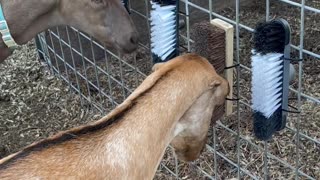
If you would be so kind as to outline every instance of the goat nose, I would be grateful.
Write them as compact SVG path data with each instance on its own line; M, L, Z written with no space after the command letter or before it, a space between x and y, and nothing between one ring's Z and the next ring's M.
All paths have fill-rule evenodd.
M122 43L119 43L120 47L121 47L123 52L127 53L131 53L132 52L138 48L139 37L137 32L132 32L134 33L130 33L129 36L126 37Z
M137 33L133 33L130 39L130 43L134 44L138 44L139 38Z

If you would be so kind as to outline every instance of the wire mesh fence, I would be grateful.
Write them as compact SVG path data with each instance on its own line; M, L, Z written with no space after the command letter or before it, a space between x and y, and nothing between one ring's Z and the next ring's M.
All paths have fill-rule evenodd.
M266 179L320 179L320 101L319 86L320 48L319 44L320 36L320 2L316 0L305 1L281 0L268 0L264 1L252 0L227 0L223 1L211 0L180 0L180 19L184 20L186 26L180 29L180 47L183 53L190 51L193 41L190 37L190 32L194 23L204 20L208 21L214 18L220 18L235 26L234 63L241 65L234 69L234 96L240 100L234 103L234 112L231 116L223 118L210 130L207 145L199 160L191 163L180 162L174 157L172 149L168 149L157 172L155 179ZM148 19L149 15L149 1L131 0L129 4L131 15L137 26L141 36L141 45L135 54L123 55L112 49L107 49L89 36L72 27L63 26L51 29L38 35L37 39L39 55L44 59L51 71L67 83L71 89L81 97L81 103L84 107L90 106L106 113L119 104L137 87L150 72L152 65L150 50L150 35ZM251 99L250 85L251 81L250 54L252 47L251 39L254 26L259 20L268 20L275 17L281 17L287 20L292 28L292 57L304 60L294 64L298 74L290 87L290 108L299 113L290 113L286 129L278 133L271 141L265 142L257 141L252 134Z

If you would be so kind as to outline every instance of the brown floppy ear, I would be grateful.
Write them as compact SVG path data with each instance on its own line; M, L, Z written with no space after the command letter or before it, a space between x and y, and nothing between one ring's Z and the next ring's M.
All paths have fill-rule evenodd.
M162 63L158 63L153 66L152 69L153 72L157 70L162 67L165 63L164 62Z
M210 86L209 84L210 89L214 89L221 85L222 82L220 80L216 79L214 79L210 84Z

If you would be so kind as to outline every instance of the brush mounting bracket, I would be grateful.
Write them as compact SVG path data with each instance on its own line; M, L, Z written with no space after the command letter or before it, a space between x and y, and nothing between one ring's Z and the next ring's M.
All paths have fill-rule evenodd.
M162 5L172 5L176 4L176 0L154 0L152 1Z
M290 55L291 49L290 45L291 39L291 29L289 23L285 20L281 18L273 20L274 22L281 24L285 31L285 44L283 60L283 83L282 105L282 109L288 109L288 101L289 91L290 71L290 61L285 60L287 59L291 59ZM282 114L282 123L279 129L280 130L284 129L286 125L287 114L289 114L287 112L283 111Z
M292 62L301 62L305 59L301 59L297 58L298 59L292 58L283 58L284 60Z
M240 67L240 64L235 64L235 65L223 68L225 69L223 70L226 70ZM240 100L239 98L230 99L232 98L226 98L227 101L235 101L233 102L237 101L241 101Z
M298 111L294 111L282 109L282 111L289 113L300 114L302 112Z
M273 21L282 25L285 31L285 45L289 45L291 41L291 29L289 23L285 20L281 18L277 19L273 20Z
M240 67L240 64L235 64L235 65L223 68L226 69L224 70L235 68Z
M288 105L288 107L289 107L295 110L295 111L290 110L286 109L282 109L282 111L289 113L299 114L302 112L298 110L298 108L291 106L293 105Z
M240 99L238 98L233 99L227 98L225 99L228 101L240 101Z

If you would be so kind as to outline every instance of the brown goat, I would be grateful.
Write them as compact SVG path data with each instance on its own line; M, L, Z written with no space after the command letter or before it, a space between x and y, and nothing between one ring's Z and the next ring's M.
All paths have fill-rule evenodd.
M223 104L230 88L227 81L217 74L213 67L206 59L194 54L185 54L165 63L155 65L154 70L128 98L106 116L94 123L69 130L34 144L17 153L0 160L0 180L35 179L100 179L133 180L152 179L169 143L174 147L179 159L186 161L196 160L205 144L213 110L215 106Z
M15 41L20 45L25 43L35 37L38 33L55 26L62 25L69 25L74 27L89 34L108 46L114 46L125 53L129 53L135 50L138 44L138 34L134 24L120 0L0 0L4 13L7 22L11 33ZM3 42L2 38L0 38L0 63L3 61L12 53Z

